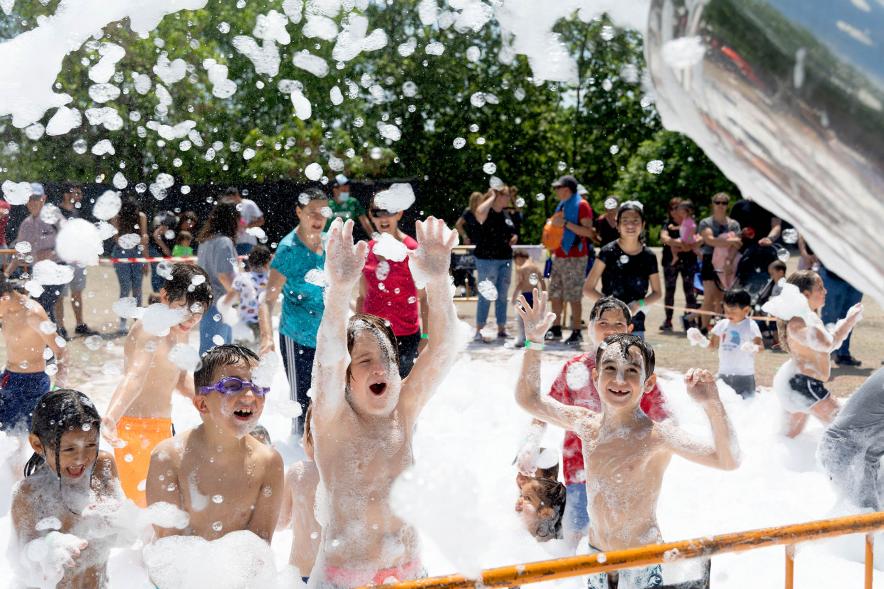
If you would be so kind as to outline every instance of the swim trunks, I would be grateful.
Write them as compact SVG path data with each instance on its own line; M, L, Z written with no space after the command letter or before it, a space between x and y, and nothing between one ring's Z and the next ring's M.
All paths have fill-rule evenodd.
M20 373L4 370L0 376L0 430L5 431L19 430L30 431L32 413L39 399L50 390L50 378L45 372L25 373Z
M114 448L115 460L119 475L121 486L126 496L141 507L146 507L146 478L150 461L151 452L159 443L173 436L172 421L168 418L146 418L123 416L117 423L117 436L127 444L119 448Z
M609 589L614 586L618 589L655 589L663 586L662 569L660 563L646 567L622 570L609 573L598 573L589 575L587 581L587 589ZM598 553L602 551L590 545L589 553ZM609 584L609 576L616 580L616 585Z
M830 394L822 381L802 374L796 374L789 379L789 387L796 395L793 396L793 401L806 406L805 410L809 410L819 402L828 398Z
M352 569L341 567L325 566L323 578L316 584L319 589L350 589L365 585L379 585L417 579L426 578L427 574L420 561L413 561L400 566L376 570L377 571Z

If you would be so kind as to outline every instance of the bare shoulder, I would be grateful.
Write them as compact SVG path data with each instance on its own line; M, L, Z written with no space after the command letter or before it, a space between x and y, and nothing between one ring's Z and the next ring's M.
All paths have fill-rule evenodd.
M574 421L575 425L574 430L582 439L595 439L600 431L602 420L602 414L584 410L579 413L575 412L575 417Z
M258 463L270 469L279 469L282 473L284 470L284 464L281 455L271 446L265 444L257 440L251 436L247 436L246 441L249 448Z
M151 463L157 462L177 468L181 461L181 459L190 436L193 430L187 430L171 438L166 439L157 444L151 453Z

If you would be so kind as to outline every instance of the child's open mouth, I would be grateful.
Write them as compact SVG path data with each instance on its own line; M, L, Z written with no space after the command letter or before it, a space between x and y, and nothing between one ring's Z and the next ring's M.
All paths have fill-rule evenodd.
M385 392L386 388L386 383L375 383L368 386L374 395L381 396Z
M79 478L85 471L85 465L76 466L68 467L65 469L69 477L74 478Z
M630 395L631 391L627 389L628 390L621 390L609 388L608 391L612 396L619 397L625 397Z
M232 412L235 418L241 421L247 421L251 419L253 414L253 409L239 409Z

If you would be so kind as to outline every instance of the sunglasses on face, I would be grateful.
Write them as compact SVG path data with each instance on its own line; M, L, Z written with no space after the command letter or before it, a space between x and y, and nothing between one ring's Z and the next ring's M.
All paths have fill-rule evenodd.
M233 395L241 393L250 388L256 397L263 397L270 391L270 387L260 386L252 382L243 380L237 377L225 377L212 385L200 387L200 394L208 394L212 392L218 392L224 395Z
M716 200L718 201L713 201L713 204L717 205L721 205L725 206L729 204L729 201L720 201Z
M384 209L371 209L369 214L373 217L378 218L390 217L396 214Z

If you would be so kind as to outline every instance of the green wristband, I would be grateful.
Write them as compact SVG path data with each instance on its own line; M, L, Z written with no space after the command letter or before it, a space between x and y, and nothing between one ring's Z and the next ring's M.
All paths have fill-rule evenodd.
M527 349L531 349L539 351L543 351L544 349L544 344L540 343L533 342L529 340L525 340L525 348Z
M421 339L429 340L429 335L426 333L422 333L421 335Z
M640 308L644 308L645 306L645 299L641 298L643 299L639 299L638 304Z

